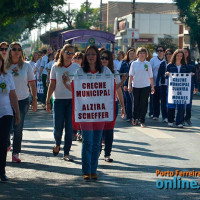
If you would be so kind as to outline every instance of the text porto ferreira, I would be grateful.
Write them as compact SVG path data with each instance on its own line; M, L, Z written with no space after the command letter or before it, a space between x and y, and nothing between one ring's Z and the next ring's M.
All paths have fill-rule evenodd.
M196 170L188 171L183 171L179 170L171 171L164 171L156 170L156 176L163 177L172 177L174 178L170 180L166 180L160 179L156 181L156 188L159 189L200 189L200 186L197 180L182 180L182 177L189 178L193 177L198 178L200 177L200 171L194 171Z

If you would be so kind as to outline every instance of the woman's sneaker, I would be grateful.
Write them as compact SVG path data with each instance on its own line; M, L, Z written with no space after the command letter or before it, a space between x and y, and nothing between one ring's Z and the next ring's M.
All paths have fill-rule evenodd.
M179 128L183 128L183 124L178 124L177 127Z
M21 162L21 159L19 159L19 154L14 154L12 157L12 162L19 163Z
M173 127L173 123L168 122L168 126L170 127Z

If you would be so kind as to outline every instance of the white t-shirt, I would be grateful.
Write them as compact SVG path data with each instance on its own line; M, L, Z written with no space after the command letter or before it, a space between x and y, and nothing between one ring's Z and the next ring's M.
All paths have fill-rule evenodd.
M55 63L51 69L50 76L50 80L55 80L56 82L56 86L55 90L53 94L53 98L56 99L70 99L72 98L72 94L64 85L62 79L63 74L66 73L68 75L74 75L76 72L79 67L80 69L80 67L77 63L73 63L66 67L65 66L61 67L58 67ZM73 78L73 76L69 76L70 80L70 82Z
M55 60L50 61L47 65L48 65L47 69L50 70L51 70L51 69L55 62Z
M178 73L180 73L181 65L179 65L178 67L177 65Z
M28 61L28 62L32 67L33 70L35 68L35 64L37 64L33 61Z
M150 86L150 78L153 78L152 68L150 63L147 61L141 62L138 58L136 61L132 62L129 72L129 76L133 76L132 88L133 87L138 88L142 88Z
M46 74L47 76L48 73L46 69L48 68L48 56L46 55L42 57L42 60L40 64L40 67L44 67L43 72L42 70L42 74Z
M13 79L11 74L4 74L6 75L1 74L0 77L0 118L1 118L6 115L13 115L13 111L11 105L10 99L9 96L10 90L15 90L15 87Z
M36 72L37 77L39 75L41 60L42 62L42 58L38 60L37 59L37 63L36 61L34 72L35 70Z
M7 72L12 74L14 81L16 89L16 93L18 98L18 100L22 100L28 98L29 96L28 82L35 81L35 79L33 71L31 65L27 62L25 61L21 69L19 68L17 64L12 64L8 70L7 71Z
M150 63L152 67L153 75L154 82L154 86L156 86L156 81L158 73L158 72L160 65L164 60L164 57L161 61L158 57L158 56L151 58Z

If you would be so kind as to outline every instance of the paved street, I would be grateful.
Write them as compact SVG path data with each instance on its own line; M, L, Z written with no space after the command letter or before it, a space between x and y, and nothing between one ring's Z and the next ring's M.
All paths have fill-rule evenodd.
M126 122L118 117L115 130L115 138L113 146L112 156L114 163L108 163L103 160L103 151L99 160L99 181L84 181L81 172L81 143L77 141L73 142L71 153L75 162L67 162L62 159L63 149L57 158L52 155L52 148L54 144L52 122L52 115L47 113L40 108L36 113L29 112L25 122L23 142L21 158L23 162L19 164L11 163L11 152L8 153L7 175L10 179L10 183L0 183L0 199L81 199L116 199L123 200L142 199L146 200L155 199L200 199L200 190L186 189L156 189L156 181L159 179L165 180L173 178L166 177L162 178L156 176L156 170L165 171L173 171L177 170L184 171L191 171L193 170L200 171L200 125L199 121L200 117L200 96L194 98L192 116L193 127L186 126L184 129L170 128L159 119L157 122L147 118L147 122L148 128L132 127L130 123ZM190 180L200 180L195 177L191 177ZM181 179L188 179L185 176Z

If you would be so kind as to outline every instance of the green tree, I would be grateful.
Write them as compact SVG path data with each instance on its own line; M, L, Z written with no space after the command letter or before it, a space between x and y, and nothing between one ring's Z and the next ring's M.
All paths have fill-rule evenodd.
M174 52L177 48L177 46L174 41L173 37L169 35L165 35L165 37L163 38L159 38L158 40L158 44L162 46L166 49L169 48L173 50Z
M200 53L200 1L198 0L174 0L174 1L178 8L180 12L179 16L179 20L187 25L190 29L189 34L190 32L191 43L195 44L196 42Z
M99 26L100 10L99 8L91 8L91 3L88 3L88 9L87 9L86 8L86 3L83 3L81 6L80 10L77 13L75 19L75 28L79 29L83 28L88 29L93 26L94 27L98 28ZM86 18L86 10L87 10L87 16Z

